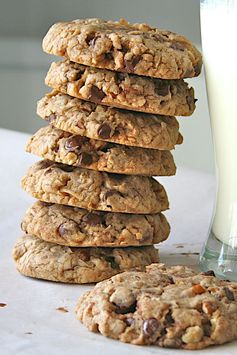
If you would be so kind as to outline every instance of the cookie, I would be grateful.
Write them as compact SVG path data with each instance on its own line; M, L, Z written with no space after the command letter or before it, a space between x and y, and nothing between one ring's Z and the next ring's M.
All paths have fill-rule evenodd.
M136 268L143 270L146 265L158 261L158 251L152 246L147 246L120 248L73 248L52 243L46 242L34 236L26 235L17 240L13 250L13 258L16 263L17 270L25 276L59 282L70 283L80 283L78 284L97 282L129 269Z
M105 212L91 212L87 210L63 205L53 204L37 201L26 213L22 221L21 227L24 232L28 234L34 235L46 241L68 246L77 247L120 247L146 245L150 245L158 243L168 238L170 227L164 215L160 213L151 215L140 215Z
M29 140L26 147L26 151L37 155L46 159L61 163L89 169L114 173L137 175L144 175L151 176L153 175L168 176L176 174L176 168L172 154L168 151L162 151L151 149L147 149L136 147L130 147L102 141L90 139L86 137L78 135L73 135L67 132L48 126L47 126L37 131Z
M200 52L184 37L169 31L163 31L149 26L145 24L131 24L122 19L118 22L106 21L99 19L85 19L66 22L57 23L50 28L43 41L43 50L48 53L68 58L72 61L90 66L109 69L117 71L166 79L177 79L198 76L201 70L202 60Z
M43 160L33 165L22 180L22 188L36 198L43 201L74 206L92 210L99 210L117 212L145 214L156 213L166 210L169 205L166 192L161 184L151 177L121 175L95 171L52 162L48 160Z
M179 133L179 125L175 117L167 116L162 116L124 110L101 105L78 99L62 93L55 91L48 94L39 101L37 107L37 114L42 118L48 121L54 126L59 129L91 138L116 143L123 144L129 146L136 146L146 148L150 148L162 150L173 150L176 144L182 143L182 137Z
M66 61L53 62L46 76L45 81L46 85L61 92L75 97L93 102L120 108L156 114L167 115L179 115L187 116L192 114L195 108L194 92L193 88L189 88L188 84L181 79L177 80L171 80L153 79L146 77L141 77L130 74L114 72L108 70L89 67L65 60Z
M212 272L203 273L199 274L184 266L178 266L167 268L160 264L155 264L147 267L146 272L133 271L123 273L96 285L94 289L83 295L79 300L76 311L78 319L90 330L121 341L139 345L155 344L164 347L190 349L201 349L210 345L221 344L237 339L237 284L217 279Z

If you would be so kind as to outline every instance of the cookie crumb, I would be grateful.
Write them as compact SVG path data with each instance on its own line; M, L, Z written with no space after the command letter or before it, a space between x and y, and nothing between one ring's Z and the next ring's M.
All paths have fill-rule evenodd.
M62 307L59 307L55 309L61 312L65 313L69 312L66 308Z
M32 335L34 333L30 332L25 332L24 334L28 335Z
M0 307L2 308L7 306L7 304L5 303L0 303Z

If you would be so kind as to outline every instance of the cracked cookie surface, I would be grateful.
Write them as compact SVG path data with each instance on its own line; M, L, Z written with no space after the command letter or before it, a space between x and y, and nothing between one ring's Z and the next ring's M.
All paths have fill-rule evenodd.
M166 210L169 205L167 195L163 186L154 179L149 177L131 175L111 174L55 163L48 160L44 160L36 163L29 169L26 175L22 180L22 188L36 198L43 201L74 206L92 210L99 210L116 212L145 214L156 213Z
M136 147L130 147L102 141L90 139L86 137L78 135L73 135L67 132L54 128L49 125L38 130L29 140L26 146L26 151L56 162L89 169L114 173L133 175L162 176L176 175L176 168L172 154L168 151L163 151L151 149L147 149Z
M163 115L180 116L188 116L192 114L195 108L194 90L188 86L188 84L181 79L177 80L169 80L155 79L124 73L113 72L108 70L89 67L65 60L66 61L54 62L52 63L45 79L46 85L65 94L75 97L93 102L125 109Z
M164 347L191 349L201 349L210 345L221 344L237 339L237 284L217 279L212 271L198 274L189 268L182 266L176 266L167 268L162 264L154 264L147 267L145 272L134 271L122 273L96 285L94 289L81 296L78 303L76 311L78 319L90 330L121 341L139 345L156 345Z
M28 234L34 235L46 241L56 243L62 245L84 247L120 247L146 245L156 244L168 238L170 227L164 215L160 213L151 215L140 215L105 212L93 212L83 209L63 205L46 203L38 201L28 209L22 221L21 227L24 232Z
M69 58L72 61L91 66L124 72L166 79L175 79L198 76L201 70L202 60L200 52L193 46L191 42L184 37L169 31L165 31L150 27L146 24L131 24L122 19L118 22L96 19L83 19L70 22L56 23L50 28L43 41L43 50L48 53Z
M55 127L74 134L78 134L90 138L132 146L136 146L146 148L150 148L162 150L173 150L176 144L182 143L182 137L179 133L179 125L175 117L154 115L138 112L119 109L101 105L78 99L56 91L54 91L44 96L38 103L37 108L37 114L42 118L48 121Z
M120 248L73 248L52 243L46 242L34 236L26 235L18 239L13 249L13 258L16 263L17 270L25 276L59 282L70 283L88 283L97 282L129 269L136 268L143 270L146 265L158 261L158 250L151 246L147 246Z

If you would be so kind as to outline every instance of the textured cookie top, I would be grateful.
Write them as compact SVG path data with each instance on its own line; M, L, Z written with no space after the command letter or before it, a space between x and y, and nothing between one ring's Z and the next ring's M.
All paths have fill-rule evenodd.
M165 116L161 116L131 111L118 109L93 103L75 98L65 94L56 91L48 94L39 101L37 107L37 114L42 118L46 120L59 129L91 138L132 146L138 146L146 148L152 148L162 150L169 150L173 149L175 145L182 142L182 137L179 133L179 125L175 117Z
M37 155L43 158L61 163L85 168L94 170L125 174L154 176L153 175L167 176L175 174L176 170L172 154L168 151L162 151L151 149L147 149L136 147L128 147L124 145L120 145L99 140L95 140L79 135L73 135L67 132L54 128L50 126L46 126L37 131L29 140L26 147L26 151Z
M46 241L52 242L63 245L83 247L98 247L102 246L107 247L150 245L161 242L168 237L170 230L169 224L163 214L143 215L127 214L96 211L91 212L87 210L74 207L37 201L26 213L22 221L21 227L25 233L34 235Z
M66 57L72 61L91 66L152 77L167 79L175 79L198 76L201 70L202 60L200 52L184 37L169 31L165 31L150 27L146 24L130 24L124 20L120 20L120 22L106 21L99 19L82 19L69 22L56 23L50 28L43 41L43 50L48 53Z
M237 338L237 284L217 279L212 271L199 274L184 266L178 266L166 268L161 264L156 264L147 267L147 272L126 272L96 285L94 289L83 295L79 300L77 308L77 316L90 330L101 333L106 336L135 344L154 344L165 347L192 349L200 349L213 344L221 344Z
M68 60L57 62L53 62L50 67L45 79L45 83L50 87L61 92L75 97L93 102L125 109L163 115L170 115L172 116L179 115L187 116L192 114L195 108L194 90L188 86L188 84L181 79L177 80L169 80L155 79L124 73L119 73L104 69L93 68L75 63Z
M13 250L13 258L16 263L17 268L19 272L26 276L59 282L72 283L88 283L101 281L116 274L129 269L136 268L144 270L145 266L158 261L158 250L151 246L147 246L120 248L73 248L52 243L46 242L32 235L25 235L17 240Z
M26 175L22 180L22 187L34 197L42 201L68 205L89 209L129 213L157 213L168 208L168 201L166 193L162 185L158 183L155 179L148 177L130 175L111 174L55 163L49 160L45 160L36 163L29 169Z

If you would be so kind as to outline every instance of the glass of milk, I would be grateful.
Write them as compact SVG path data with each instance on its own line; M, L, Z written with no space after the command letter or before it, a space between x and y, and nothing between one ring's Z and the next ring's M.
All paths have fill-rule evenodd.
M200 265L203 270L211 269L220 277L237 281L237 0L201 0L200 5L201 27L202 43L209 108L214 146L216 163L217 186L216 203L208 239L203 249L200 259Z

